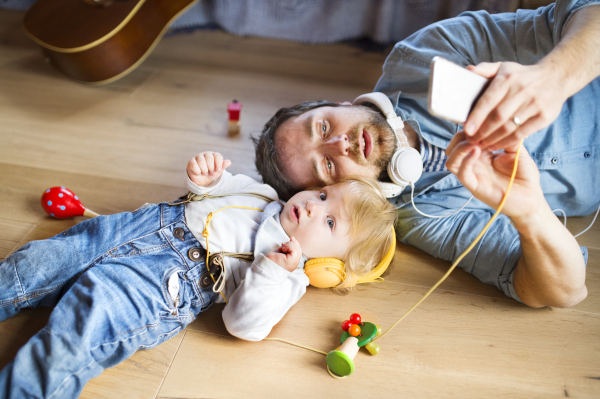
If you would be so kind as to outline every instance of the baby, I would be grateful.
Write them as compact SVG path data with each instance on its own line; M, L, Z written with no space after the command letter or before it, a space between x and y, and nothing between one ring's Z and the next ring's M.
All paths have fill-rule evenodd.
M224 170L232 163L215 152L202 152L189 161L187 171L188 196L172 203L147 204L133 212L97 217L83 222L52 238L30 242L0 263L0 321L13 316L23 307L54 306L48 324L22 347L14 360L0 372L0 398L45 397L68 398L78 396L87 381L131 356L136 350L152 348L177 334L213 303L224 302L223 318L229 333L246 340L262 340L305 292L309 281L302 268L307 258L332 257L345 261L346 274L366 274L382 259L391 244L395 210L385 199L374 181L348 179L336 185L298 193L282 206L272 188L243 175L234 176Z

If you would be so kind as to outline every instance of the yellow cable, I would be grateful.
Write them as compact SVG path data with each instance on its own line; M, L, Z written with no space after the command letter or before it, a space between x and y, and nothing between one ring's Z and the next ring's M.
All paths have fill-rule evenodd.
M329 366L327 364L327 369L329 374L334 378L337 379L343 379L347 377L348 376L339 376L334 373L330 370Z
M460 262L474 247L479 241L499 214L504 206L515 178L518 166L519 155L522 147L523 139L521 139L516 153L513 170L506 190L497 210L489 221L480 233L467 249L459 256L445 274L425 295L394 324L381 335L375 338L373 342L383 337L405 318L409 314L427 298L450 274Z
M264 338L264 340L277 341L283 342L288 344L292 345L305 349L309 350L326 355L329 353L322 351L305 346L299 344L293 343L293 342L278 338Z
M298 344L283 339L277 338L264 338L264 340L277 341L279 341L285 343L305 349L313 351L321 354L326 355L329 353L322 351ZM339 379L343 379L347 377L345 376L341 377L333 373L330 369L328 365L327 364L327 369L329 374L334 378Z
M499 205L497 210L489 221L484 227L480 233L465 251L459 256L440 280L413 306L396 322L382 334L371 341L373 342L385 336L389 332L417 307L445 280L461 261L474 247L479 241L502 210L507 199L515 179L518 166L519 155L522 147L523 139L521 139L516 153L515 160L511 176L507 188ZM279 341L326 355L328 353L311 348L285 340L278 338L265 338L265 340ZM346 378L337 376L327 367L329 374L333 377L339 379Z

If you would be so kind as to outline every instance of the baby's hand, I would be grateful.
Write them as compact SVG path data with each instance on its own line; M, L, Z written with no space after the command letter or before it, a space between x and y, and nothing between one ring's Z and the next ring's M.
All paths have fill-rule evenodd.
M231 160L224 160L222 154L210 151L206 151L198 154L187 163L187 173L191 181L197 185L203 187L210 185L214 181L221 176L224 170L231 165Z
M302 255L302 251L300 246L297 240L292 236L289 242L284 243L276 250L265 256L274 262L281 267L290 272L294 271L298 266Z

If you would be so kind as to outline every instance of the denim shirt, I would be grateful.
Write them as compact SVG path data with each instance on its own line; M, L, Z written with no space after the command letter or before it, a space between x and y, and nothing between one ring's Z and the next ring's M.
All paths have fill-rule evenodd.
M457 17L439 22L419 31L396 45L384 64L383 73L374 90L386 93L393 102L397 114L428 142L445 149L456 132L463 126L431 116L427 110L427 99L430 63L434 56L441 56L462 66L475 65L481 62L514 61L524 65L533 65L551 51L561 39L563 28L573 13L588 5L600 4L600 0L559 1L554 4L534 10L519 10L515 13L491 14L484 12L466 12ZM548 127L528 137L524 144L540 170L542 188L550 207L563 209L569 216L587 215L598 208L600 197L600 78L596 78L565 103L557 120ZM475 199L461 212L451 217L440 219L425 218L418 214L410 203L410 188L391 200L398 208L397 236L404 243L413 245L436 257L452 262L467 248L496 210ZM458 265L484 282L494 285L512 298L520 300L513 286L514 271L521 256L519 235L506 216L500 215L473 250ZM415 185L415 202L421 211L434 215L448 214L459 208L472 196L451 172L431 172L424 174ZM582 252L587 263L587 249L582 246Z

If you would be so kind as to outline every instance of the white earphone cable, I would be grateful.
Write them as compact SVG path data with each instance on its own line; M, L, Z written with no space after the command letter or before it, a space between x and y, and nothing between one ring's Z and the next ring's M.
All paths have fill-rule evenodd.
M561 209L553 209L552 212L554 213L558 212L562 213L564 220L564 225L566 228L567 224L567 217L565 211Z
M591 223L587 228L576 235L574 235L575 238L583 234L589 230L592 227L596 220L600 211L600 205ZM563 209L555 209L551 211L554 212L558 212L562 213L564 220L564 225L566 228L567 224L567 216Z
M438 216L429 215L422 212L417 208L414 202L414 183L411 182L411 202L415 210L420 214L426 217L433 218L445 218L454 215L464 209L473 198L475 196L471 196L469 200L459 209L451 214Z
M598 215L600 211L600 205L591 223L586 229L574 236L575 238L581 235L590 229L595 222ZM565 217L565 226L566 224L566 215Z

